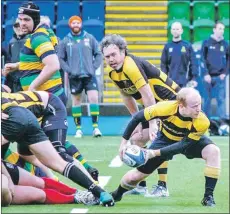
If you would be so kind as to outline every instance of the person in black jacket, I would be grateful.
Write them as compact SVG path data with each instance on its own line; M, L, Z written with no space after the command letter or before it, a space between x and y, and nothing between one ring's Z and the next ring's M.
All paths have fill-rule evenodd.
M192 81L189 83L195 87L197 86L196 77L197 79L198 71L198 65L192 45L187 41L182 40L181 35L183 34L183 30L182 26L180 22L174 22L171 27L171 33L173 37L172 41L168 42L165 46L162 53L161 60L161 70L165 73L181 87L182 87L186 86L189 81Z
M21 48L23 47L26 39L26 35L21 31L20 26L18 19L17 19L14 24L13 27L14 33L12 38L9 43L7 53L8 51L8 57L6 60L7 63L14 63L19 61L19 57ZM13 72L8 75L7 75L5 84L9 87L11 88L12 92L17 92L22 90L21 87L19 80L20 78L20 72Z
M221 118L226 118L225 103L225 96L226 86L225 79L226 81L226 76L229 72L229 44L224 40L223 36L225 27L223 23L217 21L213 30L214 33L210 36L210 38L204 41L202 45L202 50L201 52L202 56L202 60L201 67L203 71L204 77L204 87L206 95L204 101L204 110L208 117L212 116L211 115L211 107L210 109L212 95L216 99L218 107L217 108L217 116Z

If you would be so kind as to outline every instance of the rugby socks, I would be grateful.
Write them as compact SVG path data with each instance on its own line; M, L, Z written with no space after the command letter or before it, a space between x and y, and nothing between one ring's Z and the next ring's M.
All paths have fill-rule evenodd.
M63 175L71 180L77 184L87 189L93 193L96 197L100 198L100 194L103 192L105 192L103 189L98 186L79 169L73 164L75 163L68 163L65 168L63 172Z
M142 187L146 187L146 181L144 180L140 182L139 183L138 185Z
M157 170L158 170L158 177L159 175L158 185L162 186L166 188L167 177L168 161L166 161L162 163Z
M57 191L63 194L67 195L71 195L76 193L77 189L75 188L70 187L64 184L65 183L58 182L52 179L44 177L41 178L44 180L45 186L44 188L47 189L52 189Z
M98 128L98 123L99 109L99 105L97 104L90 104L90 112L92 119L92 124L93 128Z
M122 197L122 195L126 192L130 190L128 189L126 189L120 185L119 186L116 190L111 193L115 201L120 201Z
M46 199L44 203L47 204L66 204L73 203L74 201L74 195L66 195L59 192L55 190L51 189L41 189L45 192L46 196Z
M205 192L204 196L207 197L208 195L212 195L213 197L213 192L215 188L217 181L220 175L220 169L215 167L210 166L206 166L204 170L205 180Z
M75 125L76 123L76 128L77 130L81 130L81 119L82 113L81 106L73 106L72 109L72 115L74 119Z
M76 146L72 144L68 141L66 141L64 147L65 147L68 154L76 159L83 165L86 170L89 170L87 169L92 168L88 163L85 158L84 158L80 152L76 147Z

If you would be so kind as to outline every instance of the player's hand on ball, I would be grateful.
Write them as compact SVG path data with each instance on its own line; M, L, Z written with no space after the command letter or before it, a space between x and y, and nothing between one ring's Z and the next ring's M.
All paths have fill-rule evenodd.
M127 146L127 139L126 141L123 137L122 139L119 150L119 155L121 160L123 160L123 156L126 148Z
M149 137L152 142L155 138L156 138L158 130L158 127L157 122L154 118L154 120L149 121Z

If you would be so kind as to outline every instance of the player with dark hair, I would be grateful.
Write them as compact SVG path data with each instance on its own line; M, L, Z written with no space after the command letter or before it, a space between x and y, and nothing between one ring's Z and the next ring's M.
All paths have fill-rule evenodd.
M67 99L62 86L62 82L60 72L59 73L60 65L59 60L55 48L58 43L57 37L49 31L49 26L43 23L40 24L40 10L38 6L31 2L23 3L19 8L18 14L18 18L20 25L21 29L24 34L28 34L27 39L24 46L21 50L20 57L20 61L16 63L6 63L3 74L6 75L11 72L18 70L21 74L20 82L23 90L28 90L32 91L36 90L47 91L54 94L60 98L65 105Z
M109 75L111 79L119 89L126 106L132 116L138 111L137 103L141 104L145 107L153 105L158 101L167 100L174 100L178 91L180 90L180 87L163 72L147 61L128 53L126 40L119 35L113 34L104 37L101 43L101 50L104 56L106 62L109 66ZM153 140L153 136L157 129L156 119L152 121L143 123L138 125L138 126L134 131L131 138L131 142L142 147L150 140ZM159 177L158 184L153 186L153 188L151 196L156 197L167 197L169 194L166 183L167 181L167 170L168 162L165 162L159 167L158 172ZM136 194L145 192L145 188L141 188L141 186L146 186L145 181L143 181L130 193Z

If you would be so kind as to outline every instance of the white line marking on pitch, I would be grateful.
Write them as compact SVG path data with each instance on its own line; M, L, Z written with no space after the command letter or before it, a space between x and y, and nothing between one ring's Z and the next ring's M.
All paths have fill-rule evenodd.
M109 165L109 167L120 167L124 164L123 163L120 158L118 154L111 162Z
M99 185L102 189L103 188L105 187L111 178L111 176L100 176L98 177Z
M88 209L80 208L75 208L73 209L72 209L70 213L87 213L88 211Z

